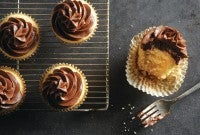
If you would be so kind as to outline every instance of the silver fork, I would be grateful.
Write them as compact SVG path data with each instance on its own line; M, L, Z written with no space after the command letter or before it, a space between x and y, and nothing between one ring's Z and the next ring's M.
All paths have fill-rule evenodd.
M200 88L200 82L194 86L179 96L171 100L169 100L161 99L154 102L145 108L144 110L140 112L137 116L144 126L145 127L151 126L153 125L170 113L170 109L171 105L172 105L181 99L185 97L194 92Z

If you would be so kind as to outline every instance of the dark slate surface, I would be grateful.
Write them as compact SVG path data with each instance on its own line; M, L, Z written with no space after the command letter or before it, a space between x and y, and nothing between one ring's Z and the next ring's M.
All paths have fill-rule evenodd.
M199 55L200 50L199 46L200 14L200 0L172 0L168 1L164 0L110 0L110 106L107 112L76 112L64 113L28 111L26 112L17 112L0 119L0 134L33 135L58 135L62 134L77 135L114 135L129 134L133 135L136 131L138 135L199 135L200 133L199 126L200 128L200 92L198 91L173 106L171 113L169 116L154 126L146 129L138 128L135 122L130 122L132 117L145 106L149 104L157 98L147 95L128 85L125 76L125 64L130 42L132 36L151 26L158 25L168 25L176 28L183 33L184 38L187 40L189 57L189 67L184 84L182 86L179 92L169 97L170 98L178 95L192 86L199 81L200 71L200 66ZM130 112L132 106L136 107ZM129 133L124 131L130 129Z

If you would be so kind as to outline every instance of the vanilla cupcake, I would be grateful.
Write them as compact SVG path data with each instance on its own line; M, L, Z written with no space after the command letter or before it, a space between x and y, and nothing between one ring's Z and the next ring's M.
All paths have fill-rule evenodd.
M42 78L40 83L40 87L41 93L45 101L53 108L60 111L67 111L72 110L77 108L82 104L86 97L88 89L88 86L86 78L84 74L83 74L81 70L70 64L62 63L64 64L56 64L51 67L47 69Z
M0 67L0 115L3 115L12 111L16 109L23 101L25 95L26 89L25 83L23 78L22 77L19 73L19 72L11 68L7 67Z
M63 0L65 1L59 3L54 9L52 14L52 18L51 20L53 31L58 38L67 43L77 44L86 41L93 36L94 33L97 27L97 21L98 21L96 12L92 6L87 2L83 0Z
M186 47L186 42L183 38L181 34L174 28L167 26L159 26L157 27L152 27L142 32L133 38L130 51L129 52L126 69L126 74L128 82L133 86L145 92L154 96L167 96L177 91L180 87L185 77L186 72L188 65L188 57Z
M0 49L4 55L12 59L17 60L22 60L27 58L33 55L36 51L38 47L39 43L39 29L37 23L29 16L25 14L21 13L13 13L15 14L10 14L6 16L0 24Z

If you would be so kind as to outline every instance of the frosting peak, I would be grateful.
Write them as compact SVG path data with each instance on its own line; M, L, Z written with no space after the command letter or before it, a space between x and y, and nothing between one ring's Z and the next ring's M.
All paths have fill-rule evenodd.
M22 93L20 91L20 85L18 81L11 73L3 71L4 70L0 70L0 108L10 108L14 105L18 103L20 102L18 101L20 101L22 97Z
M10 17L9 19L0 26L0 39L1 49L5 52L12 56L20 57L26 54L32 49L34 48L39 39L36 28L29 22L27 22L22 18L18 18Z
M82 38L86 37L92 32L94 24L95 24L95 18L93 14L91 12L91 7L87 4L77 0L64 0L63 2L57 5L54 9L52 19L52 25L54 32L63 38L73 41L77 41L81 39Z
M173 57L177 64L178 64L181 59L186 58L187 58L186 43L186 42L183 38L181 34L176 29L166 26L159 26L154 29L153 29L148 32L147 33L142 40L142 49L146 50L151 49L155 47L161 50L167 51Z
M44 82L43 81L42 88L42 93L46 100L47 99L49 102L49 104L56 108L64 108L73 106L78 100L82 92L83 88L83 84L81 76L78 72L72 71L70 68L66 67L62 67L58 69L55 69L51 75L50 73Z

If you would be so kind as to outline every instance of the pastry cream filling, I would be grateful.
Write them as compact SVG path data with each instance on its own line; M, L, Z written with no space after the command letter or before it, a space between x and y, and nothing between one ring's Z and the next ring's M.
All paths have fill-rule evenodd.
M176 63L176 62L172 57L167 51L162 51L156 48L155 48L148 50L145 51L139 47L138 54L138 60L137 62L139 70L143 73L142 74L149 76L153 76L159 79L163 79L167 78L168 75L172 72L174 67L177 66Z

